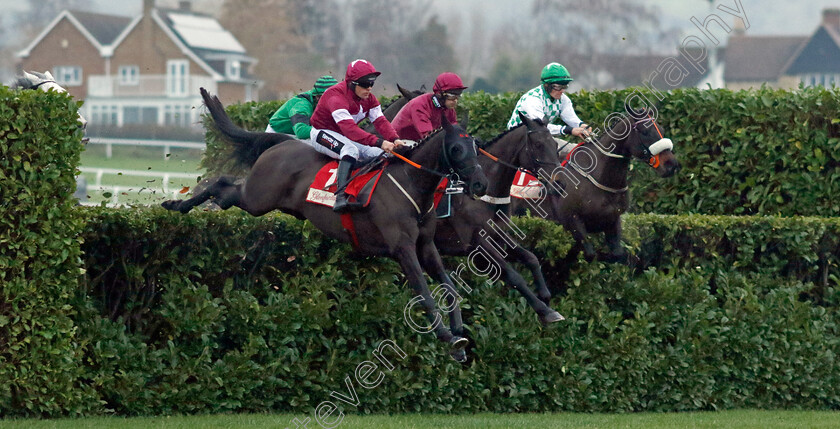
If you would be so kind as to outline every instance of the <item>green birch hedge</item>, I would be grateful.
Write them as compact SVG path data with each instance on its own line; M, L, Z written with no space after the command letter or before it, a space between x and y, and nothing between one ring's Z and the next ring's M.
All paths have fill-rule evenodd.
M840 94L837 89L807 88L791 91L776 90L765 88L745 91L680 89L660 93L662 100L650 91L634 88L612 91L578 91L569 95L580 117L603 131L603 123L610 113L624 111L624 103L629 97L636 107L641 107L642 96L658 105L659 122L666 136L674 140L675 152L684 167L677 177L661 180L644 163L634 162L631 173L632 213L733 215L836 216L840 213L840 199L831 197L840 191ZM459 114L469 113L468 131L483 139L489 139L502 132L521 93L492 94L467 92L459 104ZM208 148L202 164L210 176L222 173L240 175L246 170L228 162L229 147L209 125L206 137ZM262 131L279 102L236 104L226 108L235 122L250 130Z
M0 416L137 415L225 412L311 412L326 399L338 403L346 413L606 411L610 412L774 408L833 409L840 408L838 255L839 218L639 214L624 217L625 244L639 259L635 267L578 262L564 289L558 285L572 239L558 226L539 219L516 219L526 236L524 244L536 252L556 293L552 305L568 319L545 330L522 298L504 286L477 275L463 276L473 291L462 296L471 360L465 367L453 362L433 336L413 333L403 319L403 309L412 297L396 262L352 256L349 247L324 237L309 224L281 214L254 218L240 211L173 213L160 209L74 208L70 196L81 147L75 121L78 105L65 95L0 89L0 220ZM389 340L404 354L390 352L380 385L361 385L355 374L360 363L379 361L374 351ZM350 395L348 381L359 398L351 405L340 402L332 392ZM466 258L446 258L447 267L454 271Z
M82 267L79 235L83 227L83 219L72 209L76 167L80 159L82 134L77 123L78 104L67 95L28 90L13 90L0 85L0 415L53 415L78 414L99 408L92 388L79 382L83 368L78 365L80 345L75 309L70 303L77 290Z
M581 262L573 268L568 288L552 302L567 320L545 330L520 296L501 284L476 275L463 277L474 291L463 294L462 308L472 346L466 367L453 362L433 336L414 333L403 319L403 309L412 297L396 263L387 259L353 257L348 246L326 238L307 223L282 214L253 218L239 211L178 214L156 209L132 210L84 209L87 224L83 248L86 273L74 302L82 352L83 383L96 390L102 405L98 412L125 415L238 412L278 412L311 413L322 401L333 400L347 413L458 412L609 412L776 408L831 409L840 408L838 254L839 220L808 218L628 215L625 224L628 246L641 260L639 268ZM571 246L571 237L558 226L539 219L521 218L516 221L543 264L550 284L555 285L557 265ZM375 388L365 389L354 376L357 365L374 359L376 348L389 339L405 353L405 358L389 355L394 367ZM331 397L332 391L349 395L346 376L354 386L359 402L351 406ZM446 258L447 267L453 271L465 258Z

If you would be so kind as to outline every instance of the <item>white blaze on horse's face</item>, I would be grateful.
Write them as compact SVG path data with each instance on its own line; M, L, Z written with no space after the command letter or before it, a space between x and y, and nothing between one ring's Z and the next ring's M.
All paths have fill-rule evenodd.
M66 93L66 90L57 83L51 73L47 71L43 74L47 77L47 81L35 75L24 71L24 76L31 80L31 82L44 92L52 90L58 93ZM85 118L78 112L78 121L80 122L82 129L86 129L87 122Z

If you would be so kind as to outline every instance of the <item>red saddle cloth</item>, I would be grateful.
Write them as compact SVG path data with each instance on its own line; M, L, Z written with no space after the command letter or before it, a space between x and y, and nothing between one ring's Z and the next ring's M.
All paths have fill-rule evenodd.
M338 165L338 161L331 161L324 165L317 173L310 187L305 201L326 206L333 207L335 203L335 192L337 188L336 179ZM354 178L347 187L346 193L356 198L357 201L363 201L365 208L369 204L375 188L384 170L384 165ZM355 174L356 170L350 174Z
M540 199L540 192L542 185L536 177L520 170L516 174L512 183L510 193L511 197L522 199Z

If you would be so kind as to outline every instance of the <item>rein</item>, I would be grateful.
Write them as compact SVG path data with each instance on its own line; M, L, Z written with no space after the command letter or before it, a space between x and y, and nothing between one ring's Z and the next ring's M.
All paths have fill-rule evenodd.
M523 167L519 167L500 159L479 146L478 151L482 154L486 156L494 162L502 165L511 169L521 171L527 174L529 174L535 177L540 177L535 173L528 169ZM531 133L536 131L528 130L526 136L526 141L525 146L519 148L513 157L515 158L518 156L522 149L528 148L530 155L529 141L529 137ZM535 162L540 165L545 164L549 164L539 160L535 157L533 157Z
M425 167L419 164L414 162L407 158L395 152L389 150L386 152L392 155L413 167L442 177L448 177L450 174L443 173L436 170Z

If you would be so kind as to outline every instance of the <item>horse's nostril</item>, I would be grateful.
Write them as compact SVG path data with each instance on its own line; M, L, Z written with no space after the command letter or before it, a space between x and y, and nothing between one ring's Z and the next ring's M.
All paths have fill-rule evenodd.
M477 181L472 184L472 190L473 194L481 196L482 194L483 196L486 191L487 186L484 182Z

